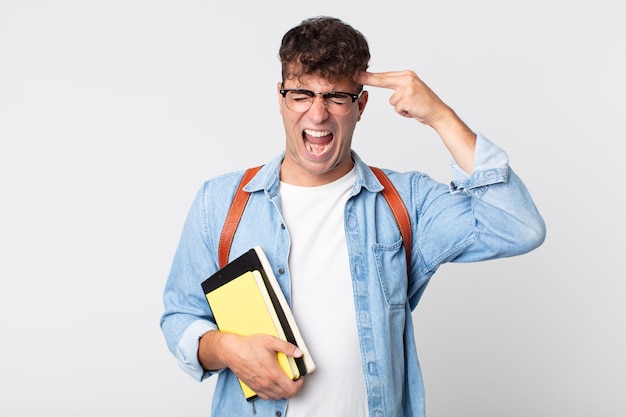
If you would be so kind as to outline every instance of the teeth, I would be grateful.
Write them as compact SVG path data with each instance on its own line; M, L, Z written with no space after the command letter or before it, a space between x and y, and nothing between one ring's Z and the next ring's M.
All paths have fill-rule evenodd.
M317 131L305 129L304 133L305 132L308 135L315 137L323 137L328 135L332 132L326 131Z
M331 144L320 145L312 144L308 142L305 145L308 151L312 153L313 154L320 155L326 152Z

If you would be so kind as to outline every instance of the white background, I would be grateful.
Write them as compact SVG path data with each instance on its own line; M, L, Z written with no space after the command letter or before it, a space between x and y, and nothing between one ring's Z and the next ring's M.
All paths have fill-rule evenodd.
M513 2L491 0L274 2L105 0L97 1L0 1L0 416L207 416L214 380L199 384L179 370L159 330L162 290L189 204L203 180L223 172L266 162L285 146L274 88L281 75L277 53L282 34L306 17L322 14L338 16L363 32L371 43L371 71L413 69L471 126L507 150L514 170L525 180L547 222L548 236L542 248L522 257L468 265L446 265L440 269L416 311L416 335L426 385L428 417L626 416L626 319L624 251L624 117L626 32L618 1L533 0ZM370 102L355 134L354 148L370 164L403 170L420 169L445 182L449 180L449 156L430 129L396 115L386 101L391 92L371 89Z

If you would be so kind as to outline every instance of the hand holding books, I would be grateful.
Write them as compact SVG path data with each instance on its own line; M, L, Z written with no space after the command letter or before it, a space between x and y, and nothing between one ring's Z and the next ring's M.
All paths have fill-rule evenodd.
M228 332L218 331L211 331L202 336L201 347L206 341L206 345L219 350L213 352L214 358L218 361L212 366L205 367L208 369L228 368L237 376L242 390L244 385L250 388L260 399L276 399L291 398L302 389L305 378L300 378L296 380L292 380L279 365L276 352L281 352L287 356L299 356L294 352L297 348L290 343L271 336L260 334L249 336L243 336ZM253 400L256 396L251 396L248 400Z
M293 357L284 353L285 347L278 347L273 350L261 349L258 354L263 355L269 352L278 352L274 356L287 376L294 380L313 371L315 367L289 307L261 247L255 247L230 263L203 282L202 286L220 331L232 333L241 336L256 337L262 345L280 342L266 335L291 343L297 347ZM240 379L240 383L247 399L252 400L258 396ZM247 364L241 364L242 372L231 368L237 375L246 374L254 376L254 369L245 369ZM261 384L267 382L261 379Z

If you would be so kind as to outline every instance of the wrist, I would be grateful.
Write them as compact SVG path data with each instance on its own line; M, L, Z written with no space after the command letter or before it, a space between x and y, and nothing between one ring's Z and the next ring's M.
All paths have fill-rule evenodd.
M199 340L198 353L198 358L199 362L204 369L210 371L218 370L227 367L223 357L223 352L227 349L223 348L224 338L228 335L217 330L211 330L204 334Z

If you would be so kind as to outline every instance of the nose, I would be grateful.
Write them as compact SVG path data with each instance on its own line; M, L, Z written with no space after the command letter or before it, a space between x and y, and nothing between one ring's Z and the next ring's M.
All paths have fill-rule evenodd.
M326 100L318 93L314 98L310 108L308 111L310 117L314 119L322 121L326 119L328 115Z

